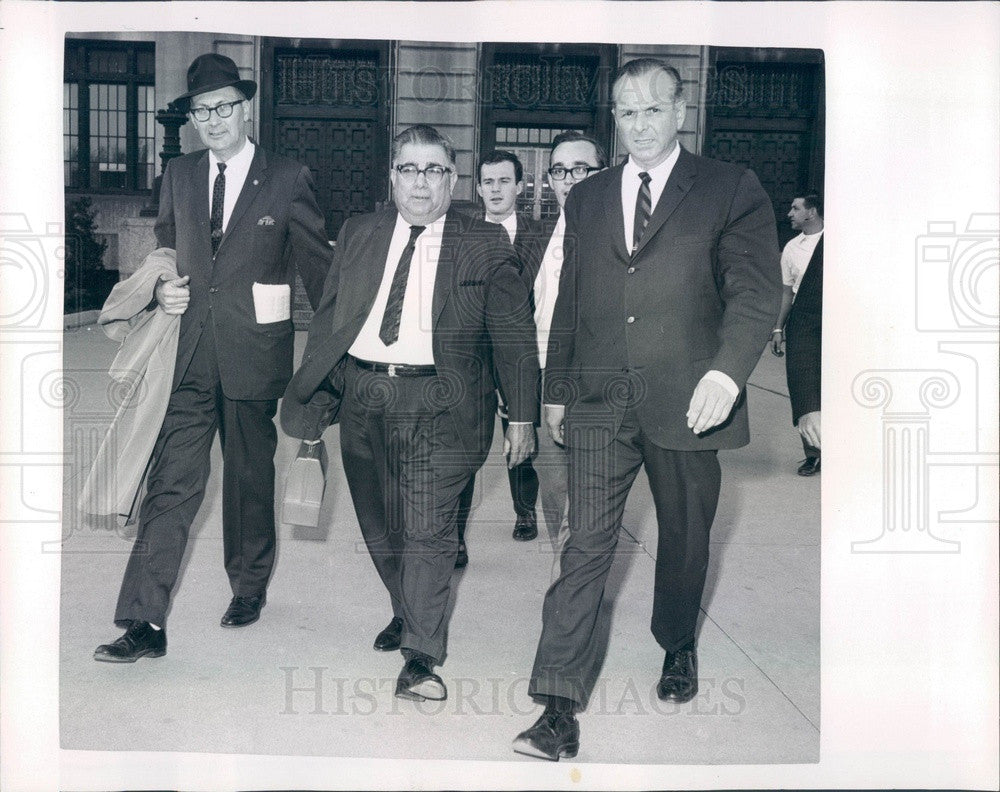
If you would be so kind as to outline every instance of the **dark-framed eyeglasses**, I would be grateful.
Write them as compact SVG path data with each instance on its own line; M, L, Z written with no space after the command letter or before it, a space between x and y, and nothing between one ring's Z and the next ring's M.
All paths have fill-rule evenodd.
M395 165L395 169L402 179L407 182L412 182L416 180L419 175L423 175L428 184L433 185L440 183L446 173L451 173L453 169L438 165L430 165L422 169L411 163Z
M196 120L200 122L204 122L208 121L213 110L219 118L227 118L231 116L235 107L246 100L241 99L230 102L224 102L211 107L198 106L190 108L189 113Z
M571 174L577 180L581 180L586 178L592 173L600 170L602 168L585 165L579 165L571 168L567 168L560 166L554 166L549 168L547 172L552 179L559 181L564 180L567 174Z

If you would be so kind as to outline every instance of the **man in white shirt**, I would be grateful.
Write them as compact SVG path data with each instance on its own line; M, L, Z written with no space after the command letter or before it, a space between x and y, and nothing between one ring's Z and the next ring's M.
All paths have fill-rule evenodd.
M805 457L796 472L802 476L811 476L820 471L820 390L819 386L822 277L821 272L805 280L810 267L822 267L822 249L820 245L824 229L822 199L816 192L794 197L788 215L792 229L802 232L786 244L781 257L783 292L781 309L772 334L772 352L779 357L787 335L789 356L786 360L786 372L793 413L793 422L801 434ZM803 281L807 288L802 301L796 301Z
M123 663L166 653L165 623L191 526L204 497L216 431L222 440L222 527L225 569L234 595L220 622L224 628L244 627L259 618L275 556L274 455L277 439L273 419L278 402L291 376L294 332L290 311L291 288L298 270L312 304L317 306L332 254L308 167L263 150L247 138L255 82L243 79L231 58L209 52L196 58L187 72L188 91L174 102L187 111L206 149L172 159L163 174L155 232L158 246L176 250L177 278L159 282L150 296L161 311L181 317L172 391L147 476L148 490L140 508L138 534L123 578L115 614L116 623L128 629L121 639L97 647L94 660Z
M516 255L502 229L449 208L457 177L454 146L431 126L419 125L403 130L393 141L391 179L394 207L350 218L342 227L324 293L311 324L302 362L286 391L280 416L285 432L307 441L317 441L326 423L339 419L343 463L362 534L391 603L393 618L374 640L378 651L402 650L405 662L394 693L399 698L442 700L448 695L443 680L432 669L445 657L446 613L458 546L456 520L460 495L483 462L491 444L497 406L494 369L508 399L509 423L503 445L511 468L535 452L538 364L528 293Z

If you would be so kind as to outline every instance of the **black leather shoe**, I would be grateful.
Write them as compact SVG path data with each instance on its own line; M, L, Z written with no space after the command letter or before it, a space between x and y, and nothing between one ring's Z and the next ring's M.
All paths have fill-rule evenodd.
M558 762L560 757L571 758L576 756L579 748L579 725L574 713L551 713L545 712L532 727L520 733L513 742L513 750L518 753Z
M529 541L534 539L538 536L536 516L532 515L518 516L512 534L514 540L519 541Z
M98 661L120 663L132 663L142 657L162 657L166 652L166 634L164 629L156 630L146 621L133 621L125 633L111 644L103 644L97 647L94 653L94 659Z
M695 648L680 649L677 653L666 652L661 676L656 689L658 698L665 701L671 700L683 703L691 700L698 693L697 662L697 653Z
M798 475L803 476L811 476L820 471L820 457L807 457L799 467L797 470Z
M446 688L441 677L431 671L432 661L425 655L413 653L411 657L407 660L398 678L395 693L395 697L418 701L430 700L435 701L444 701L447 697Z
M400 647L401 638L403 627L403 619L399 617L393 617L389 624L376 636L373 647L375 650L385 652L398 650Z
M266 595L262 594L258 596L234 596L229 606L221 619L221 627L239 627L248 625L257 621L260 616L260 612L266 601Z
M455 568L458 569L466 567L468 563L468 554L464 541L460 541L458 547L455 563Z

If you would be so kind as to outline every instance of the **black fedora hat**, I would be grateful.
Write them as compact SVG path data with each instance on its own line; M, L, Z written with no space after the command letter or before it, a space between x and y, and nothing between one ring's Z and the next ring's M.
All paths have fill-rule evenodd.
M175 99L173 104L185 112L189 109L191 98L198 95L231 86L236 88L248 100L254 96L257 86L256 81L241 79L235 61L226 56L213 53L208 53L199 56L193 61L187 72L188 91Z

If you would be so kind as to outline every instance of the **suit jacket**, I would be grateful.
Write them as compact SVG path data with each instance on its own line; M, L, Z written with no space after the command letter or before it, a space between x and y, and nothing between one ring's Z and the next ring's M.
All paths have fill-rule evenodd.
M329 245L323 219L315 199L310 170L291 159L265 152L258 145L243 187L213 261L210 234L209 159L207 149L173 159L164 172L155 231L159 246L176 249L178 275L189 275L190 303L182 316L173 388L177 387L188 366L203 329L210 328L214 331L222 389L228 398L246 400L279 399L292 373L294 329L291 319L261 324L256 322L252 289L253 283L294 285L296 269L300 273L312 306L316 307L333 253Z
M807 413L820 410L821 374L822 294L823 264L823 238L821 237L813 253L798 290L786 323L786 371L793 416L793 423L797 425L799 418Z
M539 408L536 387L538 367L535 333L520 268L504 229L451 209L446 217L432 301L434 363L437 369L436 409L451 416L470 464L480 466L490 447L497 404L491 368L494 362L508 400L511 421L536 421ZM311 324L302 362L288 386L282 405L281 422L287 434L305 439L318 438L325 424L335 421L343 391L343 370L349 351L372 307L382 278L397 215L394 208L350 218L342 227L322 297Z
M742 390L765 345L780 305L782 286L774 215L770 200L751 171L737 165L696 156L682 149L635 253L631 256L625 241L621 193L623 165L596 174L574 186L567 199L564 261L548 352L544 402L567 405L568 443L597 449L611 443L626 409L625 377L638 381L635 411L643 431L658 446L678 450L703 450L740 447L750 441L745 391L741 394L725 423L696 437L687 426L686 412L695 387L706 372L713 369L726 373ZM601 431L573 432L595 422Z

